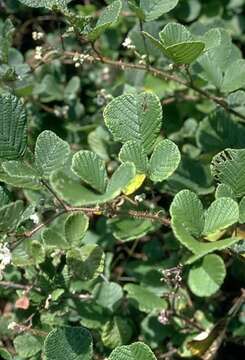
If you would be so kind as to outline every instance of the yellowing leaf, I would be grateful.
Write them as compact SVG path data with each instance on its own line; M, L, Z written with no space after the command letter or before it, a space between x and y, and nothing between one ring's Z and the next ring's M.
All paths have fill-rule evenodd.
M146 177L146 175L144 174L137 174L128 184L123 190L123 192L125 195L129 195L133 193L138 189L140 188L144 181Z

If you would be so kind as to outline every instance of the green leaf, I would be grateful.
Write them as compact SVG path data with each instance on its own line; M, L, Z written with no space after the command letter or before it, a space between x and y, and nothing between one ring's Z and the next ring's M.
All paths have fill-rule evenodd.
M120 161L125 162L133 162L136 168L137 173L139 173L146 174L148 170L148 159L144 149L140 141L127 141L122 147L120 151L119 156Z
M150 179L155 182L165 180L172 175L177 168L180 162L181 156L178 148L176 144L170 140L166 139L159 142L154 149L153 153L150 160L149 170L150 174Z
M125 242L140 238L144 236L151 231L154 230L154 225L150 220L138 219L131 218L127 217L124 218L122 217L118 218L117 218L109 220L108 222L111 228L114 237L117 239Z
M66 257L69 270L79 279L85 281L94 279L103 271L104 265L104 254L101 248L94 244L87 244L80 248L74 248L68 251Z
M90 32L89 31L88 38L93 41L97 38L109 27L117 22L122 8L122 4L121 0L115 0L108 6L103 10L98 20L94 29Z
M35 8L44 7L48 9L51 9L55 6L59 6L57 7L62 8L66 7L67 4L73 0L19 0L21 3L27 6Z
M111 349L113 349L118 346L128 343L131 338L133 332L129 322L127 318L123 318L118 316L116 316L111 320L109 321L103 326L101 336L102 341L104 345L105 346Z
M0 348L0 355L3 360L13 360L13 359L10 353L6 350L2 348Z
M24 202L20 200L17 200L17 201L6 205L0 208L0 232L7 232L7 231L15 229L22 214L24 210L23 203Z
M244 170L245 166L245 149L226 149L215 156L212 161L211 166L211 171L216 180L229 186L233 191L237 197L241 197L245 195L245 174Z
M146 360L157 360L155 356L149 347L145 344L141 342L137 342L127 346L122 346L115 349L110 355L108 360L141 360L139 359Z
M155 294L144 287L139 285L131 284L130 283L124 286L124 290L128 293L127 297L131 300L132 300L135 305L140 311L148 313L154 312L158 312L163 309L166 308L166 301L156 295Z
M219 198L212 203L205 213L205 223L203 233L205 235L211 235L232 225L237 222L238 222L239 218L239 208L237 202L230 198L224 197L223 198Z
M239 221L242 225L243 224L245 223L245 195L241 200L239 204Z
M25 358L25 359L35 355L42 350L42 342L39 338L34 336L30 334L23 334L25 335L20 335L15 338L14 341L15 350L19 356Z
M104 283L97 284L93 290L93 297L97 304L98 304L104 308L109 309L112 313L117 308L121 301L123 297L123 292L122 288L119 284L112 282L102 282Z
M202 297L208 297L212 295L218 291L223 282L226 275L226 268L224 262L221 257L214 254L211 254L206 256L192 267L189 273L188 280L188 284L192 292L196 295Z
M0 209L3 206L8 204L9 202L10 204L11 198L11 194L6 188L6 187L0 185Z
M39 176L38 171L31 165L25 162L12 160L12 161L3 162L2 167L3 169L7 175L6 182L16 186L18 187L31 188L35 189L40 187ZM10 182L7 181L8 177L10 178Z
M222 197L226 197L231 198L235 200L235 196L233 190L228 185L224 184L218 184L217 189L216 187L215 198L217 199Z
M40 175L48 178L53 171L61 169L64 165L68 159L70 152L68 143L59 138L55 133L45 130L38 136L35 149L35 163L36 167L39 171Z
M180 242L184 246L190 250L194 254L184 263L191 264L206 255L213 252L223 250L231 246L240 240L237 238L229 238L208 243L206 243L196 240L188 231L182 223L175 219L171 221L173 231L175 236Z
M231 92L244 87L245 79L245 60L243 59L238 59L228 67L225 73L222 86L222 90L226 92Z
M164 28L159 34L159 36L163 44L166 48L170 46L194 40L192 34L188 31L186 27L180 24L176 23L168 23Z
M160 41L156 39L149 34L143 31L143 35L147 37L152 43L156 47L162 51L164 55L170 58L174 63L179 64L190 64L198 58L202 54L205 47L205 43L201 41L194 40L192 35L183 25L175 23L170 23L165 26L165 28L159 33Z
M102 204L109 201L113 200L115 197L119 196L122 191L135 176L136 174L135 167L133 163L125 163L120 166L113 174L110 180L109 180L106 192L102 194L95 193L89 190L85 187L81 185L80 181L76 180L61 172L55 172L51 178L51 182L52 186L57 193L66 201L75 206L92 205Z
M32 167L19 161L13 161L15 160L11 161L0 163L0 180L6 183L15 187L17 187L36 190L41 188L42 187L40 183L37 178L35 178ZM3 170L6 169L7 171Z
M137 95L129 94L120 96L112 100L106 107L104 111L104 118L107 126L116 141L125 142L132 140L141 142L143 147L147 153L151 152L155 142L160 132L162 121L162 110L160 102L156 94L144 92Z
M173 9L177 6L179 0L151 0L153 1L145 0L140 0L140 6L143 11L145 15L145 20L148 21L152 21L158 18L164 14L167 13Z
M130 182L135 176L136 174L136 170L134 164L129 162L121 165L118 168L113 174L108 183L108 185L106 191L105 197L110 198L114 198L118 196L121 192Z
M65 250L70 248L72 246L68 242L64 236L64 234L56 228L47 228L49 229L45 229L42 233L42 238L44 242L47 247L54 250L57 249L61 249Z
M73 156L72 165L72 169L74 173L93 188L101 193L105 193L106 185L108 180L104 162L99 156L94 153L90 151L83 150L78 152Z
M63 327L61 328L55 329L50 332L45 340L44 347L44 353L47 360L92 360L92 351L93 353L92 344L92 338L89 332L85 328L81 327Z
M89 225L89 220L87 216L85 214L81 213L75 213L70 215L67 219L65 223L65 233L67 241L67 242L71 244L71 245L80 246L83 238L84 237Z
M14 160L20 158L23 154L26 148L27 142L27 116L26 111L23 104L21 100L16 97L12 95L1 95L0 98L0 159L10 160Z
M182 190L175 196L170 208L170 212L172 219L183 224L184 227L188 230L190 234L196 236L200 236L203 230L204 226L204 211L203 206L200 200L197 195L189 190Z
M243 126L239 125L237 122L233 121L227 112L222 109L219 109L212 112L202 121L201 121L196 134L196 138L198 146L202 149L203 152L214 153L223 150L228 147L242 148L244 145L245 130Z

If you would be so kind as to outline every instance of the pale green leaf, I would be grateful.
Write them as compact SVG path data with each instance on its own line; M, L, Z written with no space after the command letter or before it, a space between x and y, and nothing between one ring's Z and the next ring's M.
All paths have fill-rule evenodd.
M94 29L87 35L90 40L94 40L98 37L109 27L117 22L122 8L122 4L121 0L115 0L108 6L104 9L99 17L99 18Z
M164 28L159 34L159 36L164 46L167 47L171 46L176 44L183 43L194 40L192 35L186 27L180 24L176 23L168 23Z
M207 243L196 240L188 231L182 223L174 219L171 223L173 231L175 236L180 242L184 246L194 254L184 263L190 264L196 261L206 255L213 252L223 250L231 246L240 240L237 238L229 238L212 242Z
M81 213L75 213L70 215L67 219L65 223L65 233L67 241L69 244L77 246L81 245L81 241L85 235L89 225L89 220L87 216L85 214Z
M124 218L120 217L121 218L117 218L109 220L109 224L111 228L113 234L115 238L124 242L129 241L140 238L144 236L151 231L154 230L154 225L150 220L138 219L127 217Z
M177 44L167 47L166 50L169 57L177 64L190 64L198 58L202 53L204 49L205 45L203 42L199 41L191 41L193 42L189 42Z
M24 202L20 200L16 200L18 201L5 205L0 208L0 232L5 232L9 230L13 230L17 225L20 218L24 210L23 203Z
M229 147L242 148L244 145L245 131L244 127L239 124L233 120L227 112L223 109L217 109L209 114L204 120L200 122L196 135L197 145L205 152L215 153Z
M92 293L93 294L93 298L96 302L96 303L104 308L108 309L112 312L117 308L121 301L123 297L123 292L122 288L119 284L112 282L104 282L96 285Z
M245 195L245 149L226 149L215 156L212 161L211 166L211 171L216 180L229 186L233 191L237 197L241 197Z
M0 98L0 159L10 160L14 160L20 158L23 154L26 148L27 142L27 114L22 101L13 95L1 95Z
M231 198L235 200L235 195L233 191L230 186L229 186L225 184L218 184L217 189L216 187L215 198L217 199L222 197L226 197Z
M239 221L242 225L243 224L245 223L245 195L241 200L239 204Z
M0 348L0 355L3 360L13 360L12 355L6 350L2 348Z
M16 349L17 354L25 359L35 355L42 350L42 343L41 339L32 335L27 333L27 334L20 335L15 338L14 341L15 351Z
M146 174L148 170L148 159L144 149L142 145L139 141L127 141L122 147L119 154L119 159L123 162L133 162L136 168L137 173L141 173Z
M71 244L67 241L62 232L62 231L59 232L57 228L47 228L49 229L45 229L42 234L42 238L45 244L45 246L53 250L58 249L60 249L65 250L70 248L71 246Z
M47 360L92 360L92 351L93 353L92 344L92 338L88 330L82 327L64 327L55 329L50 332L45 340L44 347L44 353Z
M166 308L166 301L144 287L139 285L128 283L130 284L128 284L124 286L124 290L128 293L127 297L131 300L132 300L136 307L143 312L150 313L154 311L154 312L158 312L165 308Z
M6 187L0 185L0 207L1 207L8 204L11 200L11 196L10 192L6 189Z
M232 199L227 197L222 197L224 198L219 198L212 203L205 213L205 223L203 233L205 235L211 235L232 225L237 222L238 222L239 218L239 208L237 202Z
M41 176L48 177L53 171L61 169L64 165L68 159L70 152L68 143L59 138L56 134L51 131L45 130L38 136L35 149L35 165Z
M124 163L118 168L112 176L108 184L106 192L104 194L100 194L93 192L89 190L85 187L77 180L61 172L54 173L51 177L51 182L52 186L57 193L66 201L71 204L75 206L92 205L102 204L112 200L119 195L122 191L135 176L136 172L135 167L133 163Z
M68 251L66 255L67 263L69 269L72 273L74 275L79 279L85 281L95 279L103 271L104 265L104 254L101 248L95 244L88 244L78 248L74 248Z
M16 186L16 187L20 187L29 188L35 189L40 187L39 176L38 172L37 171L33 166L28 163L25 163L21 161L17 161L13 160L12 161L8 161L3 163L2 166L3 169L7 175L5 179L6 182ZM8 178L10 179L8 182ZM4 181L4 176L3 179Z
M127 346L122 346L117 348L110 354L109 359L110 360L157 360L155 356L149 347L145 344L141 342L137 342Z
M105 193L106 185L108 180L104 160L100 159L98 155L90 151L82 150L78 152L73 156L72 164L72 168L73 172L94 189L101 193Z
M180 162L181 156L178 148L176 144L170 140L166 139L159 142L154 149L153 153L150 160L149 171L150 175L150 179L155 182L165 180L172 175L177 168Z
M121 192L130 182L135 176L136 174L136 170L134 164L132 163L126 162L128 163L124 163L118 167L118 168L113 174L108 183L105 196L108 197L114 198L118 196Z
M204 226L204 211L203 206L200 200L197 195L189 190L182 190L175 196L170 208L170 212L172 219L183 224L184 227L188 230L190 234L196 236L200 236L203 230Z
M37 178L33 177L33 169L30 169L29 165L25 165L24 167L22 162L14 161L13 159L13 163L12 163L12 161L0 163L0 181L2 181L7 184L17 187L36 190L41 188L41 185ZM10 175L4 170L4 167L12 174ZM14 171L16 165L17 169L16 174ZM18 176L18 174L22 174L25 176ZM11 165L6 165L6 163L11 163ZM27 175L29 174L30 176Z
M183 25L176 23L168 23L164 28L159 34L162 43L165 48L168 55L175 63L180 64L189 64L196 60L198 56L200 56L203 51L205 47L204 42L200 41L195 41L192 35Z
M147 153L151 152L155 142L160 132L162 121L162 110L160 102L156 94L144 92L136 95L130 94L122 95L112 100L106 107L104 111L104 118L106 124L116 141L125 142L132 140L141 142L144 148Z
M223 282L226 275L226 268L224 262L221 257L214 254L211 254L206 256L199 262L194 265L191 269L189 273L188 280L188 284L192 292L196 295L202 297L208 297L212 295L218 291Z
M145 15L145 20L148 21L152 21L156 19L175 8L177 5L179 0L150 0L152 1L146 0L140 0L140 7L143 11Z
M44 7L50 9L51 9L55 6L59 6L57 7L62 8L66 7L67 4L73 0L19 0L21 3L27 6L35 8Z
M111 349L113 349L118 346L128 343L132 335L132 328L127 318L123 318L118 316L115 316L103 326L101 336L102 341L104 345L105 346Z
M245 61L244 59L241 59L237 60L228 67L225 73L222 86L222 90L226 92L231 92L236 90L240 88L244 88L245 78Z

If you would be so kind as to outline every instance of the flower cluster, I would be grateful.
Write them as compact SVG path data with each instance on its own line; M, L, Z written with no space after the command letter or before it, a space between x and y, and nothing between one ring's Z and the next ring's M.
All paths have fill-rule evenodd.
M37 60L41 60L42 58L42 54L43 50L42 46L37 46L35 49L35 53L34 58Z
M133 44L131 39L128 37L127 37L122 44L122 46L130 50L135 50L136 48Z
M92 56L88 54L82 54L76 53L73 58L74 64L75 62L75 67L77 68L81 66L84 62L93 62L94 59L93 56Z
M0 244L0 279L2 279L3 273L4 270L7 265L11 263L12 256L10 251L6 244Z
M35 41L43 39L44 35L44 33L42 32L38 32L34 31L36 32L32 32L32 37L34 41L35 39Z

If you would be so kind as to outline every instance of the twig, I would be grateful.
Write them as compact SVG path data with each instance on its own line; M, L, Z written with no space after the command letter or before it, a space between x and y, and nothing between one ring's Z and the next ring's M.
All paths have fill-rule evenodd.
M42 179L41 182L42 185L47 188L47 189L54 197L62 207L63 209L67 211L68 209L68 208L64 201L61 199L60 198L52 188L46 181Z
M26 285L14 283L10 281L0 281L0 287L12 289L25 290L29 291L29 290L34 287L31 285ZM41 290L40 288L34 288L34 290L38 291L42 291Z
M240 120L245 121L245 115L231 108L225 99L212 94L202 89L197 87L196 85L189 81L184 80L178 76L171 74L161 69L156 68L152 66L147 67L146 65L140 64L128 63L124 61L120 60L114 60L100 55L100 56L94 57L95 61L99 62L119 68L124 70L125 68L134 69L145 71L147 71L156 77L169 81L173 81L188 88L193 90L198 93L202 96L217 104L222 107L226 111L238 117ZM73 52L67 52L63 54L66 57L72 57L76 54Z

